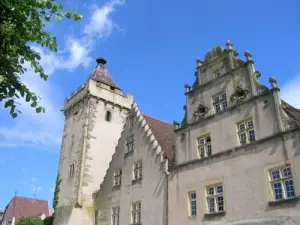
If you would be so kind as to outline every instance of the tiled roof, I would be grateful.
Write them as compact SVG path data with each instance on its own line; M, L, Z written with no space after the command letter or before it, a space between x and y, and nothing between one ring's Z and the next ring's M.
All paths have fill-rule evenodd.
M173 145L174 135L173 131L174 129L173 125L163 121L157 119L147 115L143 114L144 117L160 146L161 146L165 153L165 155L168 159L172 160L173 156Z
M102 64L98 64L92 73L91 78L96 81L110 86L115 88L121 90L118 85L114 82L110 74L106 68Z
M300 110L295 108L294 107L290 105L286 102L282 100L282 106L284 107L282 107L285 112L286 113L291 117L298 122L300 122Z
M24 197L16 197L12 198L8 205L7 205L5 213L5 217L10 219L14 217L15 217L16 221L17 221L22 217L38 217L45 213L46 216L50 216L49 215L48 201L35 199Z

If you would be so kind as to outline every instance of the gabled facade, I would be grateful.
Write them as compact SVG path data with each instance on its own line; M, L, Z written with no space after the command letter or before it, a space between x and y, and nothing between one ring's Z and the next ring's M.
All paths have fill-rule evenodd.
M126 224L165 225L167 221L167 185L168 163L172 158L173 132L173 125L156 119L141 113L135 103L132 108L128 117L111 162L99 191L94 194L95 214L95 224L110 224L117 225Z
M260 72L255 69L254 62L250 53L245 51L245 59L241 61L231 42L227 40L225 48L217 46L208 51L204 60L197 59L194 85L185 85L185 115L181 123L176 122L172 125L141 113L131 95L123 96L120 88L114 82L104 65L106 61L101 58L97 60L98 64L88 81L79 89L66 99L64 110L66 118L60 161L61 182L58 207L55 213L55 225L69 224L74 225L92 224L97 225L179 225L198 224L255 225L266 224L271 225L300 224L300 111L280 99L280 91L273 76L269 78L270 88L259 83Z
M186 84L186 114L181 126L176 122L175 139L175 160L176 164L170 172L169 187L169 224L175 225L190 224L287 224L300 224L300 205L299 201L300 175L300 143L299 120L300 111L280 100L280 91L274 78L270 78L270 88L260 85L258 78L261 74L256 70L250 52L245 52L245 61L240 60L230 41L227 41L227 49L218 46L210 50L206 55L204 61L197 59L196 80L192 87Z

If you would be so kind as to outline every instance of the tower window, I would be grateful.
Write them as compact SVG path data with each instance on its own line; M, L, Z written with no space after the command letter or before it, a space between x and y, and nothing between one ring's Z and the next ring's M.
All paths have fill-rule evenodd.
M69 165L69 176L70 178L74 176L74 167L75 169L74 164L70 164L72 165Z
M112 113L109 111L107 111L106 114L105 119L107 122L111 122L112 117Z

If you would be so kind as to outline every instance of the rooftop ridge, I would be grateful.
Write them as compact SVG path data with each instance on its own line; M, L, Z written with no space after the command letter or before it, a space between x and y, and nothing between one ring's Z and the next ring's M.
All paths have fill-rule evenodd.
M147 117L151 118L160 122L162 122L171 126L172 126L174 125L170 123L162 120L146 114L145 113L141 113L142 115Z

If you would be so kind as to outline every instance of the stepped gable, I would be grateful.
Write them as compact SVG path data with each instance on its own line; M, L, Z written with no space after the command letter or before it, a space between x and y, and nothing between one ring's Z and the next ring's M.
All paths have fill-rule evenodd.
M109 72L106 68L105 65L107 62L104 58L98 57L96 61L97 61L98 64L94 70L91 75L91 79L95 80L96 81L107 85L114 88L121 90L119 86L114 82Z
M165 156L170 160L172 160L173 156L173 130L174 129L173 125L150 116L145 114L143 114L144 117L155 137L159 144L162 148L164 151Z

